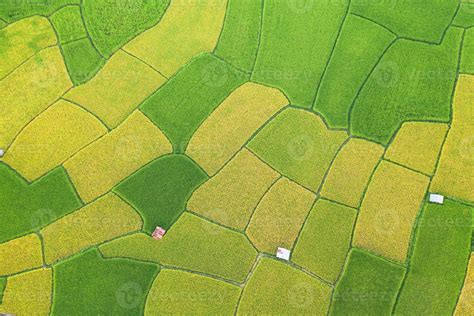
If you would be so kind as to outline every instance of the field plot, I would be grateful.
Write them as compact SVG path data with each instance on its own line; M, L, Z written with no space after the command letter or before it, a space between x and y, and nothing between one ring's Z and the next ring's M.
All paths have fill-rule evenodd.
M474 0L412 0L408 1L320 0L0 0L0 314L23 316L104 315L401 315L474 316Z

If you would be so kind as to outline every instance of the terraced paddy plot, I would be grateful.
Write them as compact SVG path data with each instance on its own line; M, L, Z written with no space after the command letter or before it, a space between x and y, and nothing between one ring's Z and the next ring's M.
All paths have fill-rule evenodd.
M84 26L81 14L81 8L78 6L70 5L62 8L54 13L51 17L51 21L57 33L60 43L63 44L76 40L78 40L87 37L87 31Z
M441 41L446 29L450 24L456 13L459 5L459 1L453 0L444 0L429 4L429 8L426 7L426 3L421 1L382 1L375 3L368 2L363 0L356 0L351 3L351 12L357 14L361 15L378 23L390 29L399 36L415 40L426 41L436 43Z
M315 199L315 195L311 192L286 178L281 178L269 189L256 208L248 226L246 229L246 233L254 245L261 251L269 253L274 253L279 246L287 249L291 249L306 218Z
M64 169L60 167L52 171L40 179L30 184L4 163L0 163L0 217L3 223L9 223L2 226L0 230L0 242L4 242L27 234L35 231L80 207L82 204L73 187ZM21 195L21 199L17 198Z
M355 249L350 252L348 261L344 272L338 284L335 289L329 315L345 315L349 314L362 315L387 315L391 314L396 301L397 295L405 274L405 268L357 249Z
M0 276L3 276L21 272L23 271L41 267L43 263L41 239L35 234L31 234L0 244Z
M62 56L58 47L44 49L17 68L6 78L0 81L0 108L2 109L0 119L0 126L2 126L2 132L0 135L0 148L7 148L24 126L53 103L69 89L73 86L69 78Z
M164 134L144 116L138 109L132 114L117 128L80 151L64 163L65 167L81 197L85 202L89 202L106 193L121 181L154 159L166 154L171 153L172 149Z
M2 301L0 305L0 313L13 313L17 315L48 315L51 309L53 273L51 268L42 268L15 275L8 278L4 292Z
M460 72L462 73L474 75L474 56L474 42L474 27L473 29L472 27L465 31L465 35L462 54L461 59L461 63Z
M474 193L472 189L472 180L474 176L474 158L472 154L474 123L474 111L472 105L474 101L474 76L461 75L459 79L454 98L453 107L453 117L451 127L441 154L439 165L432 183L430 190L468 201L474 201Z
M469 257L472 226L472 208L453 201L448 200L443 205L425 204L424 212L419 225L419 231L414 244L412 257L410 263L410 269L400 293L399 299L395 310L395 315L404 315L408 313L423 314L451 314L455 308L460 289L463 285L467 265Z
M104 314L123 315L138 315L143 314L147 294L155 277L159 270L157 265L123 259L103 259L95 248L54 266L54 294L51 314L56 315L82 315L84 310L96 315Z
M22 176L30 181L34 181L59 165L81 149L107 132L106 127L90 113L75 105L64 100L60 100L43 112L28 124L15 139L4 158L5 162L22 174ZM35 161L34 165L30 161Z
M277 260L264 257L259 261L255 270L244 289L237 312L237 314L245 315L250 313L263 314L295 314L326 315L329 307L331 294L331 288L325 284L311 277L303 272Z
M178 151L183 152L195 131L229 94L246 81L246 75L218 58L210 54L202 54L194 59L166 84L142 104L140 108L169 138Z
M46 18L40 17L32 17L12 24L0 31L0 79L3 79L17 67L43 49L49 46L55 45L57 42L54 31L50 23Z
M286 98L279 90L252 83L245 83L230 94L202 124L193 135L187 148L186 153L204 168L208 174L213 175L240 150L251 136L266 122L284 106L289 102Z
M426 122L404 122L389 147L385 155L385 158L423 173L431 175L434 173L436 164L449 126L446 124Z
M124 49L143 60L157 69L167 77L171 77L175 73L182 67L192 58L203 52L211 52L215 47L219 37L225 16L227 0L197 1L187 1L179 0L177 1L171 1L170 5L160 22L155 26L144 32L124 46Z
M292 104L308 108L312 105L315 93L337 37L339 29L346 13L349 1L329 2L309 1L300 6L297 1L268 1L264 3L260 45L254 71L251 80L279 88L288 96Z
M328 62L327 69L321 81L319 88L313 107L314 110L319 112L324 116L330 127L337 128L347 128L349 121L349 112L352 104L370 73L384 53L387 48L394 42L396 36L377 24L358 16L352 15L348 16L342 27L340 36L335 47L334 52L331 58Z
M40 231L44 241L44 253L46 262L50 264L59 260L70 256L84 249L128 233L140 230L143 224L139 215L127 204L114 194L111 193L103 197L66 216L47 226Z
M346 256L349 251L353 228L357 214L356 210L335 203L320 199L314 205L307 219L301 232L293 254L292 260L299 265L309 270L324 279L334 284L338 278L343 268Z
M469 261L468 270L464 282L464 286L462 290L461 295L458 302L456 306L455 315L461 315L468 314L472 309L472 303L474 300L474 258L472 254Z
M390 259L404 263L407 257L412 232L429 183L429 178L423 175L389 162L383 161L378 167L369 185L361 207L355 230L353 245L364 248Z
M126 53L122 51L119 51L111 57L103 69L91 80L86 84L76 87L67 93L65 98L84 107L102 120L109 128L114 128L124 121L143 100L150 95L165 82L165 78L147 65Z
M21 19L25 18L32 15L48 15L53 13L58 10L62 7L68 5L76 4L80 4L80 0L35 0L31 1L5 1L0 8L0 18L1 18L8 22L12 22Z
M189 210L202 215L221 224L241 230L245 229L257 205L264 195L272 185L280 176L279 174L246 149L243 149L213 177L195 190L187 205Z
M162 270L154 282L147 299L145 311L145 315L155 315L161 311L173 311L177 313L209 315L212 314L233 314L240 296L241 289L239 287L211 278L183 271L175 270Z
M105 257L123 257L159 263L166 266L175 267L208 274L237 282L243 282L253 265L256 258L257 253L246 237L242 234L212 223L188 213L184 213L166 234L164 238L158 242L151 237L141 233L131 235L109 242L99 247Z
M450 121L450 107L453 89L455 84L462 34L462 29L451 27L447 32L441 44L436 46L404 39L397 40L386 53L368 79L353 105L350 118L350 129L352 134L372 140L386 145L403 122L409 120L446 122ZM380 104L385 104L381 108Z
M321 191L321 196L331 199L343 204L356 208L360 205L362 198L371 176L384 151L383 147L375 143L369 142L365 140L356 138L351 138L341 149L335 158L333 163L328 172L327 178L324 181Z
M474 9L473 11L474 4L468 0L465 2L461 2L460 7L452 24L456 26L467 28L474 26Z
M347 133L342 131L332 131L327 129L323 121L318 116L307 111L293 108L287 108L265 126L248 144L248 148L266 162L282 174L296 182L316 192L323 180L326 171L340 147L347 138Z

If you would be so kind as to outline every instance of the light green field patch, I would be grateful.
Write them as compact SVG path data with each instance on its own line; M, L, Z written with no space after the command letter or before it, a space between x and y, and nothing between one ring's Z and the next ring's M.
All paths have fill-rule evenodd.
M262 129L250 142L248 146L251 150L274 168L284 175L298 183L314 191L318 189L323 179L325 173L338 150L347 137L346 132L340 131L329 131L322 120L318 116L304 110L300 110L292 108L286 109Z
M18 132L40 113L53 103L69 89L72 85L60 52L58 48L54 47L43 50L14 71L6 78L0 82L0 148L5 148L9 146Z
M330 315L391 315L394 304L395 305L397 294L402 283L405 272L405 268L394 264L354 248L350 253L347 265L343 274L335 289L331 306Z
M75 105L63 100L60 100L43 112L27 125L16 138L4 158L4 161L30 181L34 181L59 165L72 155L88 144L107 132L106 128L102 123L89 113L80 108Z
M0 313L19 315L30 315L45 316L49 315L51 304L52 270L48 268L44 268L27 272L10 277L7 280L7 284L3 296L2 304L0 304Z
M264 315L326 315L330 304L331 288L314 278L277 260L266 258L262 258L259 262L254 272L245 287L240 302L237 313L239 315L247 315L251 314Z
M244 230L251 216L253 211L262 197L268 189L280 175L264 163L246 149L243 149L219 172L194 192L188 203L187 208L192 211L200 214L224 225L232 227L240 230Z
M349 15L346 20L337 43L332 57L328 64L327 70L322 80L317 97L313 106L313 109L319 112L324 116L330 127L337 128L347 128L348 124L349 112L350 107L362 85L381 56L390 43L395 40L395 36L375 23L353 15Z
M452 24L456 26L467 28L472 27L474 26L474 3L470 0L461 3L459 10Z
M123 257L154 262L169 266L173 266L194 271L206 273L242 283L251 269L256 258L257 253L245 236L207 221L185 212L166 234L162 240L158 241L147 235L140 233L120 238L99 247L105 257Z
M353 244L384 256L384 257L404 263L407 257L409 245L414 225L425 195L429 182L429 178L420 174L389 162L383 161L378 167L369 185L361 207L355 230Z
M474 161L473 151L472 150L474 142L474 108L472 105L474 101L474 76L461 75L459 79L454 98L453 107L453 119L451 125L440 159L439 165L432 183L430 190L461 199L473 202L474 200Z
M259 49L252 81L262 83L280 88L288 95L292 104L308 108L312 105L315 93L337 37L338 32L346 12L349 1L344 0L335 2L321 1L264 1L262 33Z
M96 75L96 74L101 68L104 65L105 61L99 54L93 46L91 41L87 38L68 43L61 46L64 57L71 79L76 86L86 82Z
M454 315L457 316L469 315L470 311L471 313L474 302L474 256L472 253L470 257L467 273L462 291L458 301Z
M43 263L41 242L39 238L36 234L31 234L0 244L0 276L21 272L26 270L40 267Z
M315 195L311 192L291 181L285 178L281 178L268 191L257 206L249 224L246 230L246 233L254 245L261 251L274 254L279 246L287 249L292 249L295 241L315 199Z
M437 160L446 134L448 130L448 124L425 122L404 122L386 152L385 158L421 172L432 175L434 173Z
M108 61L104 67L92 80L81 86L76 87L67 93L65 98L81 105L101 118L110 128L114 128L124 121L127 117L143 100L164 83L166 79L142 62L122 51L117 51Z
M193 135L185 152L198 163L208 174L213 175L236 153L240 150L247 140L269 119L279 110L289 102L283 94L279 90L254 83L245 83L229 95L203 123Z
M361 139L355 138L351 138L342 148L336 157L323 184L321 192L321 196L353 207L358 208L361 202L362 196L369 181L369 179L382 155L384 151L383 147L377 144Z
M292 256L292 261L305 268L331 283L335 283L342 271L348 251L349 251L353 228L357 214L356 210L324 200L318 200L314 206L302 230Z
M435 45L403 39L397 40L384 55L368 79L353 105L350 120L350 133L354 135L387 145L404 121L426 121L449 122L452 97L452 92L455 86L459 55L462 39L463 29L451 27L447 32L440 45Z
M64 164L79 194L84 201L89 202L108 191L118 183L149 162L164 154L171 153L172 149L170 144L163 133L138 110L133 113L117 128L80 151L67 161Z
M451 22L457 10L459 4L459 0L442 0L429 3L429 8L427 8L427 3L423 1L387 1L369 2L365 0L354 0L351 4L351 12L361 15L383 25L391 30L401 37L405 37L416 40L421 40L436 43L440 42L446 29Z
M463 47L462 51L461 62L460 72L465 74L469 74L474 75L474 27L469 28L471 29L466 30L465 34ZM471 5L474 6L474 4Z
M418 233L415 240L409 269L395 309L395 315L451 315L455 309L459 294L465 278L471 246L471 224L473 208L450 200L445 200L443 205L431 204L426 204L422 217L419 222Z
M48 20L43 17L31 17L12 24L0 30L0 79L2 79L27 59L48 46L55 45L57 41L55 33Z
M124 46L125 50L133 54L156 68L168 78L172 75L193 57L203 52L211 52L214 48L218 40L225 15L227 0L199 1L172 1L162 19L157 25L141 34Z
M58 220L42 229L41 233L44 239L44 249L46 262L51 263L67 257L86 248L125 234L134 231L141 229L143 223L138 213L114 194L111 193Z
M53 25L57 33L59 39L62 44L83 38L87 37L87 32L85 28L82 20L81 11L79 6L67 6L55 12L50 18Z
M226 60L237 67L248 72L252 71L256 59L260 36L260 32L263 4L263 0L228 0L227 10L225 20L220 38L215 50L216 55Z
M183 271L163 269L155 280L148 294L145 310L145 315L150 315L165 314L171 312L175 314L212 315L230 315L234 312L238 302L241 290L239 287L211 278Z

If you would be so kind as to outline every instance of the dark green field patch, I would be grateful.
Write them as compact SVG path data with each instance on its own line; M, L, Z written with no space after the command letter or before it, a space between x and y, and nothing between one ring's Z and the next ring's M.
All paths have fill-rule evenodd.
M353 135L363 137L384 144L388 143L402 122L409 120L428 120L446 122L450 119L451 98L455 83L462 30L457 28L451 28L446 35L442 44L438 46L406 40L398 40L387 52L369 78L354 104L350 119L350 128Z
M100 53L107 58L127 42L142 32L158 23L167 8L169 4L170 0L153 1L143 0L121 0L117 1L103 0L83 0L83 13L86 24L92 39Z
M422 40L437 43L441 41L444 32L450 23L455 14L459 4L459 0L443 0L426 2L422 0L398 1L379 1L353 0L351 4L351 12L358 14L373 20L395 32L399 36L417 40Z
M85 310L90 315L143 315L144 307L147 293L159 268L157 265L136 262L125 259L102 259L96 249L92 249L69 260L64 261L54 266L54 293L52 311L52 315L84 315Z
M348 124L348 116L350 107L362 85L381 56L390 43L395 40L395 36L386 30L374 23L353 15L349 15L342 30L341 35L335 48L334 54L328 65L327 71L321 83L320 89L313 107L313 109L321 113L327 121L329 126L335 128L347 128Z
M347 265L343 274L335 289L330 314L333 315L390 315L405 273L404 268L354 248L350 253Z
M158 226L168 229L184 210L187 200L195 189L209 177L193 162L185 156L181 155L172 155L158 159L143 168L119 184L114 191L131 203L141 214L144 219L144 230L150 233Z
M470 252L472 228L472 208L453 201L447 200L444 205L426 204L419 226L411 260L410 269L400 295L395 311L396 315L450 315L454 310L460 290L463 284Z
M81 0L39 0L17 1L12 1L8 0L0 2L0 17L8 22L12 22L27 17L34 15L47 15L51 14L63 6L75 4L80 4Z
M180 71L151 97L141 105L141 110L170 138L178 152L184 152L188 142L193 133L221 102L234 90L248 79L244 73L233 68L223 61L210 54L205 53L197 57Z
M466 30L464 40L461 62L460 72L466 74L473 74L474 76L474 28L469 28L471 29Z
M62 45L62 50L67 68L72 81L76 85L83 84L93 77L102 67L105 63L105 61L99 54L93 46L89 38L86 38Z
M262 0L229 0L225 21L219 42L215 51L216 55L226 60L240 69L250 72L253 68L255 62L259 40L262 9Z
M252 81L276 87L284 91L288 96L292 104L308 108L312 105L316 90L327 62L329 58L341 24L347 9L347 0L339 1L266 1L264 7L261 41Z
M8 223L8 225L2 225L0 232L0 243L26 234L37 230L80 207L82 204L75 192L69 179L66 174L65 170L61 167L55 169L30 185L11 169L4 164L0 163L0 223Z
M81 11L79 6L68 6L59 10L52 15L50 19L56 31L60 41L62 44L83 38L87 36L87 33L84 26L81 15Z

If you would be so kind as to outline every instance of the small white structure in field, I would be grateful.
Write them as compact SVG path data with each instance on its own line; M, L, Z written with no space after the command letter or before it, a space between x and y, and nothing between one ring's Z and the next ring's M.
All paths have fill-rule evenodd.
M280 247L278 247L277 250L277 255L276 253L277 258L282 259L288 261L289 261L291 252L290 250Z
M430 194L429 199L429 200L431 203L442 204L444 203L444 196L439 194Z
M161 240L165 234L166 232L166 230L161 227L157 226L154 231L153 230L152 237L156 240Z
M5 152L3 151L5 150L0 148L0 158L3 157Z

